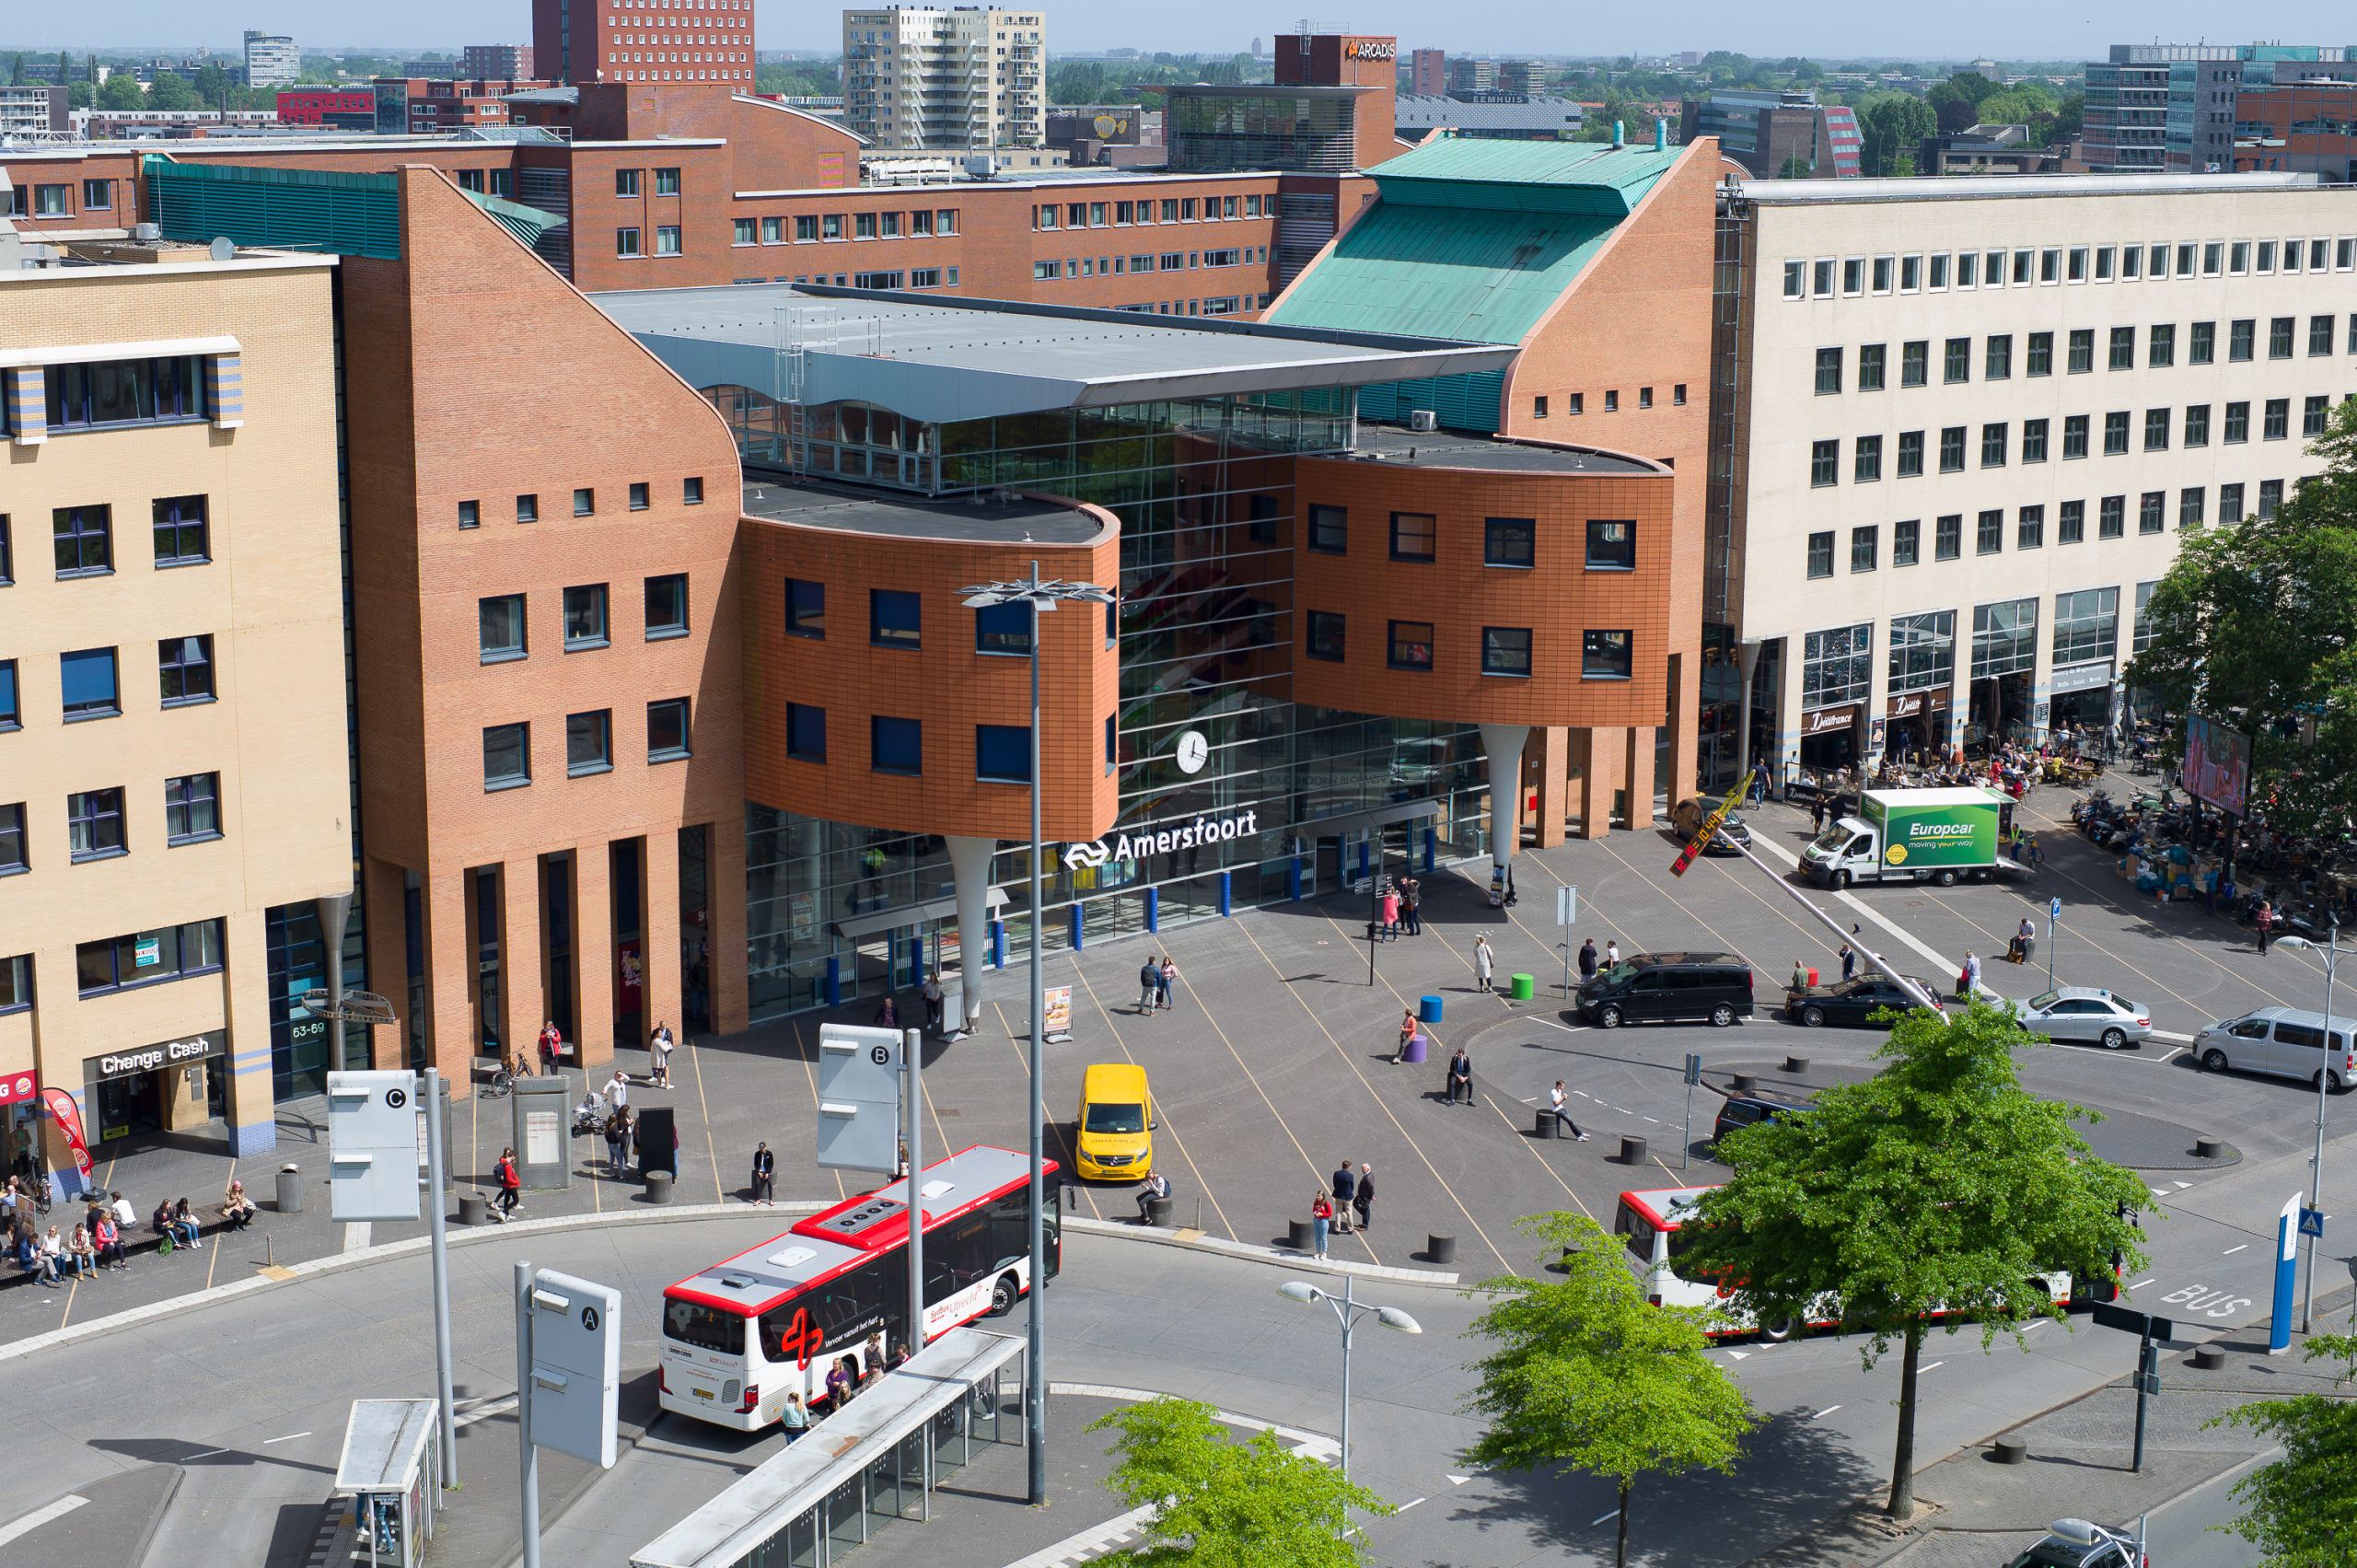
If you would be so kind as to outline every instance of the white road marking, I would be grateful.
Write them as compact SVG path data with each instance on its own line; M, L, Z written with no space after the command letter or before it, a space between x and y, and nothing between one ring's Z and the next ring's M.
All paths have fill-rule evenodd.
M1534 1017L1530 1020L1560 1029L1564 1032L1587 1032L1592 1026L1567 1026L1556 1020L1541 1017Z
M1617 1508L1591 1521L1592 1527L1609 1521L1619 1516L1620 1510Z
M2245 1249L2248 1247L2249 1243L2244 1243L2231 1249L2226 1249L2223 1255L2229 1256Z
M264 1446L311 1435L310 1432L307 1431L264 1440Z
M87 1504L88 1499L80 1495L69 1494L25 1516L0 1528L0 1547L20 1539L43 1525L61 1517Z
M1648 1115L1642 1118L1650 1123L1659 1124L1659 1119Z
M1427 1499L1422 1496L1406 1504L1399 1505L1395 1512L1404 1512L1419 1504Z
M342 1251L348 1254L365 1250L371 1243L373 1226L371 1222L349 1222L345 1227Z
M1727 1353L1730 1359L1737 1361L1747 1358L1751 1353L1730 1350Z
M1826 1408L1816 1412L1812 1419L1821 1419L1842 1407L1839 1404Z
M1945 1365L1945 1361L1936 1361L1919 1368L1919 1373L1931 1371Z
M504 1396L489 1397L470 1402L469 1408L456 1411L453 1418L454 1429L464 1428L479 1422L514 1410L517 1403L517 1396L512 1393Z
M1150 1504L1131 1511L1068 1538L1007 1566L1011 1568L1062 1568L1063 1564L1093 1559L1108 1551L1125 1537L1136 1531L1155 1511L1155 1505Z
M2155 1283L2154 1278L2148 1278L2128 1287L2131 1291L2142 1289Z
M1866 920L1872 922L1933 965L1945 965L1957 961L1941 954L1847 891L1832 893L1833 899L1858 912ZM1756 847L1763 848L1789 869L1797 869L1800 864L1797 856L1764 836L1755 838ZM1997 994L1984 984L1980 989L1992 996Z
M2042 1318L2030 1324L2023 1330L2025 1334L2036 1331L2040 1329L2050 1326L2051 1319Z
M2189 1190L2191 1184L2181 1180L2172 1181L2172 1186L2179 1191Z
M2184 1054L2189 1048L2182 1046L2173 1049L2156 1060L2155 1064L2165 1064L2178 1056Z
M2165 1201L2174 1194L2157 1188L2150 1189L2154 1197L2157 1200Z
M1453 1473L1447 1473L1446 1477L1453 1485L1461 1486L1470 1481L1474 1477L1468 1475L1460 1475Z

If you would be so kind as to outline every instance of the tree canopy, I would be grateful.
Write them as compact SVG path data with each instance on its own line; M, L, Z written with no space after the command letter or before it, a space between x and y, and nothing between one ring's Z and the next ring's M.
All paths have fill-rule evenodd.
M1506 1275L1484 1281L1470 1291L1491 1302L1468 1332L1495 1343L1475 1365L1480 1380L1470 1405L1488 1423L1468 1458L1501 1469L1533 1469L1562 1465L1612 1481L1620 1504L1616 1562L1626 1563L1631 1492L1639 1477L1700 1469L1729 1471L1758 1419L1742 1391L1708 1354L1704 1313L1650 1306L1613 1239L1585 1215L1554 1212L1519 1220L1518 1229L1546 1243L1546 1261L1561 1257L1562 1279Z
M1889 1513L1902 1520L1911 1516L1916 1370L1925 1334L1978 1323L1983 1346L2038 1318L2061 1318L2067 1304L2033 1282L2061 1270L2079 1281L2108 1279L2115 1265L2142 1266L2139 1235L2129 1216L2150 1194L2136 1174L2093 1157L2075 1123L2096 1119L2080 1107L2040 1099L2021 1086L2014 1052L2033 1043L2008 1014L1978 1001L1945 1020L1924 1010L1903 1015L1876 1055L1885 1065L1874 1079L1821 1091L1812 1114L1733 1131L1721 1144L1735 1171L1728 1183L1701 1194L1680 1270L1687 1277L1727 1282L1732 1308L1762 1322L1822 1316L1830 1296L1845 1327L1863 1335L1862 1358L1871 1367L1897 1341L1904 1346Z
M2246 1510L2232 1527L2265 1553L2258 1568L2343 1568L2357 1558L2357 1490L2350 1482L2357 1469L2357 1400L2309 1391L2292 1398L2239 1406L2206 1424L2224 1423L2260 1433L2282 1447L2282 1456L2241 1480L2232 1491ZM2334 1381L2342 1388L2357 1380L2357 1335L2318 1334L2308 1341L2304 1354L2308 1361L2338 1356L2346 1364Z
M2155 587L2146 611L2149 644L2131 664L2130 679L2174 714L2200 711L2252 736L2250 802L2276 828L2296 833L2336 833L2357 811L2357 400L2343 401L2310 447L2327 465L2268 517L2259 508L2184 537L2176 561ZM2172 752L2183 746L2181 731L2167 739Z
M1900 92L1870 96L1857 112L1864 143L1862 152L1863 172L1869 177L1904 177L1916 173L1915 155L1921 142L1935 134L1938 128L1936 114L1922 99Z
M1351 1510L1382 1516L1394 1511L1388 1504L1317 1458L1290 1452L1271 1430L1237 1441L1210 1404L1166 1397L1118 1409L1090 1423L1089 1431L1113 1430L1119 1434L1110 1451L1120 1462L1105 1485L1130 1507L1153 1509L1143 1527L1145 1544L1099 1560L1133 1568L1262 1568L1272 1562L1308 1568L1358 1568L1364 1541L1350 1523Z
M97 94L97 107L112 110L135 110L146 106L146 97L135 76L128 69L116 69L100 87Z

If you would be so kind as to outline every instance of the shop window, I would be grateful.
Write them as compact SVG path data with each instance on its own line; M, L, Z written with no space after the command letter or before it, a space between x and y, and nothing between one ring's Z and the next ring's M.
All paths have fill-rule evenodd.
M223 924L217 918L156 929L76 946L77 990L85 996L192 975L219 971L223 965Z

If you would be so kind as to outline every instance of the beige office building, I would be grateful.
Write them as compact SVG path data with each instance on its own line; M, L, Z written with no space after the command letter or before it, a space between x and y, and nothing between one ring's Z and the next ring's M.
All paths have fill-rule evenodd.
M336 461L337 407L330 258L255 252L216 261L205 247L126 244L80 248L40 264L0 226L0 1113L12 1165L34 1146L52 1171L72 1166L45 1090L66 1091L96 1152L159 1133L215 1135L241 1156L273 1146L274 1088L316 1089L329 1031L288 1003L319 970L313 900L350 889L353 866Z
M843 12L844 116L847 125L875 146L905 151L972 151L1042 145L1045 128L1044 15L982 7L893 6Z
M1705 720L1706 775L1731 778L1744 761L1829 768L1867 758L2112 722L2134 706L2122 672L2145 636L2142 609L2187 530L2270 511L2319 462L2306 448L2336 402L2357 390L2357 202L2303 175L1749 181L1722 189L1711 519L1715 578L1706 585L1706 639L1722 659L1721 701Z

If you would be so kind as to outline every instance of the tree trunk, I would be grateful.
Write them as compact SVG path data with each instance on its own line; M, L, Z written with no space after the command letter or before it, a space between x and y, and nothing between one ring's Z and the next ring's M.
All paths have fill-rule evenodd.
M1617 1524L1616 1568L1626 1568L1627 1561L1626 1552L1628 1537L1630 1485L1624 1481L1619 1488L1619 1507Z
M1918 1372L1924 1329L1919 1320L1909 1326L1904 1340L1893 1481L1886 1511L1892 1518L1903 1523L1910 1519L1914 1511L1913 1463Z

